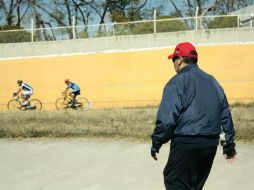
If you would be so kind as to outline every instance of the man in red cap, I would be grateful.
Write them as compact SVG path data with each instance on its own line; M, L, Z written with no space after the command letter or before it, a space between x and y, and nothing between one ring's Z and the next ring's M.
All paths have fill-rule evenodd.
M226 96L223 90L214 77L204 72L197 66L198 58L198 54L194 46L190 42L185 42L177 45L173 53L167 57L172 60L177 74L168 82L164 88L163 94L160 106L157 113L156 125L153 133L151 136L152 141L151 156L156 160L161 146L171 140L170 153L167 163L164 170L164 183L167 190L188 190L193 189L198 190L202 189L210 172L219 142L219 138L222 130L225 134L225 139L220 143L223 147L223 153L226 160L231 163L236 159L236 153L234 139L235 133L233 123Z

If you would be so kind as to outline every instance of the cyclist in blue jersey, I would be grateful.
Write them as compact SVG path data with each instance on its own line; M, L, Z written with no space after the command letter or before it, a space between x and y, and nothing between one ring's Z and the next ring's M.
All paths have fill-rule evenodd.
M29 100L33 93L33 88L29 85L25 83L21 80L17 80L17 83L19 87L19 89L15 92L13 94L14 97L18 95L21 91L21 100L22 106L28 106L30 102Z
M63 93L67 93L71 88L71 92L70 90L69 94L73 99L71 103L72 103L72 106L73 108L76 102L76 98L79 94L80 96L80 87L76 84L72 82L68 79L67 80L66 78L65 83L67 86L67 87Z

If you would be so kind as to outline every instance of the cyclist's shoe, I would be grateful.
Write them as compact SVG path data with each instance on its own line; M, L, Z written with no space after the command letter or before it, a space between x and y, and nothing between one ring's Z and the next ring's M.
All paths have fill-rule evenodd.
M76 108L76 105L72 104L70 107L74 109Z
M31 110L36 110L36 105L29 105L25 108Z
M76 102L75 106L78 107L82 106L82 103L80 102Z
M29 101L26 101L22 103L22 106L25 107L29 105Z
M71 101L69 101L67 105L67 107L72 107L73 106L73 102Z
M26 101L22 103L21 107L23 107L25 109L29 109L30 107L30 101Z

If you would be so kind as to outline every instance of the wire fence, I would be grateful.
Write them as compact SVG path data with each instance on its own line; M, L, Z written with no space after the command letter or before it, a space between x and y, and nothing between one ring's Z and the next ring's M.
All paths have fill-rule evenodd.
M7 43L30 42L53 41L76 39L80 39L102 37L129 35L149 34L153 34L167 32L187 31L194 30L207 30L212 29L233 28L254 27L254 14L240 14L236 15L230 15L208 16L202 16L179 18L158 19L154 18L153 20L146 20L131 22L115 23L111 23L92 25L75 25L64 27L36 28L34 28L34 22L31 18L31 28L27 29L13 30L0 30L0 43Z

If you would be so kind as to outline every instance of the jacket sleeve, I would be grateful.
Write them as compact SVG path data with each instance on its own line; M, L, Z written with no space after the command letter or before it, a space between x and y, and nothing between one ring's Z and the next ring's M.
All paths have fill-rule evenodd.
M161 102L159 109L157 113L156 125L153 133L151 136L152 142L152 146L159 152L160 147L165 143L169 141L172 136L180 114L181 107L181 103L179 94L177 89L175 85L171 84L165 86Z
M225 93L224 96L222 104L221 121L222 129L225 135L225 140L224 144L222 143L223 146L226 146L234 144L234 138L235 132L233 123L231 113L230 111L228 102Z

